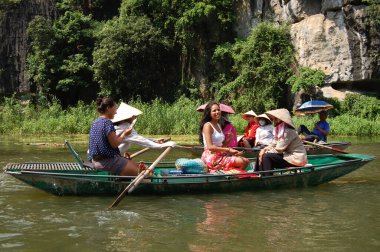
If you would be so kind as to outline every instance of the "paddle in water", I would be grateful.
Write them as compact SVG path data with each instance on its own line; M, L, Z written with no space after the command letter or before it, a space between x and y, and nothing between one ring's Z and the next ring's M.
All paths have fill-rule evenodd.
M157 165L167 154L172 148L172 147L168 146L165 150L149 167L149 168L140 173L123 191L116 199L108 208L109 209L118 205L120 202L127 194L132 192L141 182Z
M342 153L347 154L349 153L345 151L340 149L328 146L327 146L320 144L303 140L304 143L316 146L323 148L331 149L331 150Z

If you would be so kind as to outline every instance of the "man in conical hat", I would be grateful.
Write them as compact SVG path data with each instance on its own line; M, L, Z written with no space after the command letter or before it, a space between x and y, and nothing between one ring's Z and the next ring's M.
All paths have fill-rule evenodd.
M117 113L112 121L114 123L117 135L125 130L126 128L133 127L136 121L138 116L144 113L143 112L123 102L122 102L117 110ZM173 147L176 145L174 141L165 142L164 144L163 139L154 139L146 138L138 134L134 128L131 133L125 137L121 144L118 146L121 154L123 154L127 152L131 144L134 143L145 147L154 148L161 148L170 146Z
M273 133L274 137L270 145L269 145L260 151L256 164L256 170L263 171L268 171L277 168L295 167L293 166L301 167L307 165L307 156L305 148L295 129L295 127L288 109L277 109L266 112L265 113L268 117L272 119L275 128ZM270 173L263 173L264 176L272 175L271 171Z

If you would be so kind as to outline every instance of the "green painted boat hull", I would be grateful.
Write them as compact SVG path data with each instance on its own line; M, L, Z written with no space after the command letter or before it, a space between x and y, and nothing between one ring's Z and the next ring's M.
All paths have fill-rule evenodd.
M323 184L345 175L361 167L375 158L374 156L358 154L343 154L339 155L317 155L309 157L309 163L313 166L300 167L288 169L274 170L274 176L241 178L237 174L229 175L192 174L167 176L168 171L176 169L172 162L162 163L154 171L153 176L147 178L133 191L132 195L150 195L155 194L159 195L168 194L199 193L204 193L244 191L269 190L291 188L299 188ZM42 170L40 166L31 170L30 163L24 163L24 168L20 168L20 164L9 164L4 168L6 173L34 187L56 195L76 195L87 196L118 195L133 179L133 177L123 177L112 175L107 172L90 170L92 169L84 170L78 166L77 168L69 170L64 168L60 169ZM44 163L45 166L49 166L54 163ZM76 163L69 163L74 166Z

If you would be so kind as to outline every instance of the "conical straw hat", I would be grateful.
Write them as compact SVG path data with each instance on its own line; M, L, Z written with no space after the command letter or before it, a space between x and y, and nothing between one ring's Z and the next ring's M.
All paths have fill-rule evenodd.
M144 113L138 109L126 104L127 103L122 102L118 108L115 116L111 121L114 123L129 119L130 118L134 116L138 116Z
M265 119L269 121L270 123L271 121L271 119L264 113L265 114L261 114L254 118L254 119L257 123L260 119Z
M247 112L242 115L242 117L244 120L248 120L248 116L252 116L256 117L257 116L255 112L252 110L251 110Z
M282 121L293 128L295 128L294 124L291 117L290 113L287 109L283 108L280 109L272 110L264 113L267 115L271 118L276 118Z

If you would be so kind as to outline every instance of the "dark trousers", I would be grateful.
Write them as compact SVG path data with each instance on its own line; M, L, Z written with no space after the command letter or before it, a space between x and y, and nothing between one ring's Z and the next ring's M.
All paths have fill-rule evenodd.
M312 134L308 128L304 125L300 125L297 129L297 133L300 134L304 134L305 136L305 140L308 141L320 140L321 139L317 136Z
M256 166L256 171L267 171L272 170L275 168L282 168L294 166L286 161L285 159L284 161L283 154L281 153L265 153L262 158L262 161L260 166L258 163L258 159L257 157L255 168ZM272 172L268 172L266 173L262 173L263 176L272 176L273 174Z

